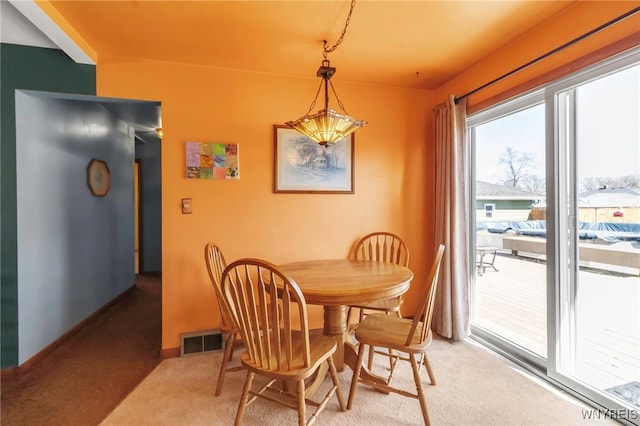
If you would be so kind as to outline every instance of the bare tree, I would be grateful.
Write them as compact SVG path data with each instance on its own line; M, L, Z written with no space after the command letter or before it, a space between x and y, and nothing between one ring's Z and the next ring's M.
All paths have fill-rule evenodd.
M533 174L535 159L531 154L519 151L511 147L507 147L504 153L498 159L499 164L505 166L504 177L502 184L507 187L520 190L529 190L526 186L534 186L538 188L541 182L544 188L543 180ZM532 192L540 192L539 191L530 191ZM528 181L528 185L524 184Z
M583 178L581 182L581 192L585 192L597 189L599 188L599 185L597 181L597 178L593 177L586 177L588 178Z
M640 188L640 175L637 174L635 175L622 176L622 183L624 187L631 188Z
M584 192L604 188L640 188L640 175L625 175L627 176L609 177L589 177L581 179L581 190Z
M536 158L529 153L519 151L512 147L507 147L503 153L498 159L498 163L503 167L503 179L500 180L500 184L509 188L541 194L545 192L545 182L544 178L536 174ZM582 179L580 183L582 192L604 188L630 188L635 189L640 188L640 175L635 174L634 175L599 177L587 177Z
M533 174L525 176L521 179L522 185L522 189L532 193L544 194L546 190L546 184L545 180L539 176Z

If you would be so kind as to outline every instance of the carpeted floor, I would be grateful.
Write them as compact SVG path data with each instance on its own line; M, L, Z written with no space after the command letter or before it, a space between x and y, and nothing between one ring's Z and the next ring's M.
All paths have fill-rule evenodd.
M47 425L82 426L97 425L158 365L161 346L161 277L137 276L135 287L114 304L37 362L22 375L3 381L0 388L1 400L1 425L6 426L22 426Z
M228 373L221 397L213 395L221 353L210 353L158 361L161 342L161 284L159 278L139 277L133 290L41 360L24 374L1 383L1 425L26 426L41 425L164 426L233 424L245 372ZM542 425L617 424L611 421L583 419L592 411L582 403L530 376L508 361L470 341L451 343L441 339L434 341L430 357L438 382L437 386L425 386L433 425ZM385 425L422 424L418 401L393 394L384 395L360 386L354 409L340 413L336 400L331 401L316 423L322 425ZM244 425L295 424L296 412L259 400L248 408ZM413 385L410 370L404 366L393 381L411 390ZM344 397L348 396L351 371L347 368L340 376Z
M586 420L591 409L568 395L552 388L538 379L533 378L510 362L470 341L451 343L441 339L433 342L430 358L436 376L437 386L425 385L432 425L585 425L618 424L610 420ZM105 420L100 426L223 425L233 424L239 398L246 372L228 373L222 393L218 398L213 395L221 356L219 352L164 360ZM403 425L422 424L422 416L417 400L393 394L385 395L360 385L356 395L354 409L340 413L336 398L330 401L318 420L319 425ZM296 423L296 412L264 400L258 400L247 408L244 425L279 425ZM415 390L410 368L405 361L394 379L394 383L410 391ZM339 374L344 397L348 397L352 372L348 368ZM383 369L388 365L383 358L375 358L380 361L377 368ZM429 383L424 370L424 383ZM324 386L331 381L326 377ZM321 389L317 395L324 395Z

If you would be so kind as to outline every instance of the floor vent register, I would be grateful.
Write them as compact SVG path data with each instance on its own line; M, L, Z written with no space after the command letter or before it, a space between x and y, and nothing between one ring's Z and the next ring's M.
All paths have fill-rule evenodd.
M213 330L208 330L185 333L181 334L181 356L185 356L215 351L220 351L224 350L223 338L220 330L215 329Z

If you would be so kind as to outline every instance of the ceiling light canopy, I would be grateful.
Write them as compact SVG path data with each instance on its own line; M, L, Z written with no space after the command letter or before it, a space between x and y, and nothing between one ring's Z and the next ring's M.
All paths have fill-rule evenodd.
M286 122L285 124L301 133L322 145L333 144L339 141L367 123L365 120L358 120L348 115L343 105L340 101L330 80L336 71L336 68L330 66L330 62L327 58L327 54L335 50L342 41L348 27L356 0L352 0L350 10L343 30L340 37L334 46L328 49L326 40L323 41L323 60L320 67L317 72L317 76L323 78L314 98L306 114L302 117L296 120ZM315 113L311 113L320 92L324 86L324 108ZM330 86L338 104L344 113L341 113L333 109L329 108L329 86Z

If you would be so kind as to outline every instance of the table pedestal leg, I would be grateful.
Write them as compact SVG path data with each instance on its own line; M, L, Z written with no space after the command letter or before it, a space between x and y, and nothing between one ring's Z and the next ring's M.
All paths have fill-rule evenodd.
M338 372L344 371L345 364L354 371L357 360L357 356L358 346L352 343L348 334L347 319L347 306L324 306L324 334L335 337L338 346L334 356L334 362ZM387 379L372 373L363 365L360 373L362 377L375 382L387 384ZM389 392L380 391L384 393Z
M324 306L324 335L332 336L336 339L337 349L334 355L334 361L337 371L340 372L344 370L344 345L348 337L347 334L347 327L346 323L347 319L347 307L343 305L344 306Z

